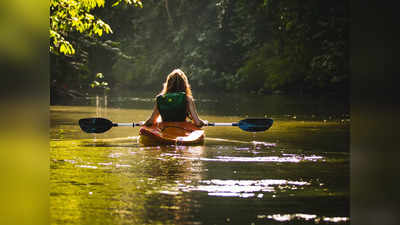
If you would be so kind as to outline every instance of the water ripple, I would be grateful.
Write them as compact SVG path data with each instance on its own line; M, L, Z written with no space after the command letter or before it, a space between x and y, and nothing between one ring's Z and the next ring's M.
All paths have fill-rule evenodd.
M192 160L209 161L230 162L269 162L290 163L297 163L307 161L317 162L318 161L325 161L324 157L315 155L307 156L303 156L292 154L293 155L279 156L255 157L239 157L221 156L217 156L214 158L203 158L205 157L195 158L185 157L185 159Z
M169 190L163 190L159 193L166 194L184 192L190 192L194 191L207 192L208 196L231 197L239 197L243 198L254 197L261 198L264 196L263 192L274 192L280 189L290 189L294 190L300 186L311 185L310 183L303 181L292 181L281 179L274 179L252 180L227 180L214 179L210 180L205 180L199 181L198 185L189 185L180 183L175 187Z
M313 221L317 224L321 222L321 221L334 223L343 222L349 221L351 219L348 217L331 217L319 216L312 214L297 213L295 214L276 214L265 216L267 215L258 215L257 217L258 219L262 219L266 218L272 220L274 220L280 222L285 222L293 220L298 220Z

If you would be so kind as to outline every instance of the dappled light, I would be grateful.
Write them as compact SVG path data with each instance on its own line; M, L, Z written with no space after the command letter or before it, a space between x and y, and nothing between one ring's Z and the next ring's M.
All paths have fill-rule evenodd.
M96 101L92 101L93 106L54 106L50 108L51 127L50 158L50 202L51 220L53 224L73 224L92 223L100 219L106 223L157 224L194 224L198 223L211 224L220 221L228 221L233 224L269 223L273 221L279 223L296 222L306 224L349 224L349 170L348 133L349 123L345 113L338 111L334 113L327 107L327 112L321 111L319 115L315 112L291 108L296 116L269 112L275 123L265 132L247 132L237 127L204 127L205 135L204 143L197 146L186 146L177 144L145 146L139 142L139 127L115 127L103 133L90 135L79 128L78 119L96 116L101 109L102 116L116 122L141 122L151 113L152 104L141 97L130 97L123 100L127 103L125 108L109 107L120 103L113 98L109 98L110 103L106 111L97 107ZM202 118L212 122L232 122L241 120L243 117L227 114L223 109L216 111L219 100L203 101L197 102ZM249 116L258 115L266 109L259 107L246 110ZM244 210L257 204L258 210ZM244 112L236 111L238 116ZM235 210L229 205L235 204Z
M50 224L131 224L135 225L184 224L190 225L235 224L350 224L349 202L350 166L349 64L348 41L349 13L347 1L236 0L198 1L165 0L159 1L125 0L50 0L49 52L50 62Z

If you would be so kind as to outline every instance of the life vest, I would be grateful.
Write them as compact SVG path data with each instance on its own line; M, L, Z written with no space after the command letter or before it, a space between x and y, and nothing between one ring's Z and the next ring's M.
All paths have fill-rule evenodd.
M176 92L174 93L165 93L167 94L157 96L156 100L157 102L157 106L161 116L162 120L162 121L167 122L165 121L174 122L184 121L186 120L187 112L187 104L186 93L184 92Z

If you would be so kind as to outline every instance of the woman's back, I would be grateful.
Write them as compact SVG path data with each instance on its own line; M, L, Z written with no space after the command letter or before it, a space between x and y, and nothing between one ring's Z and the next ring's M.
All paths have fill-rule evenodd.
M148 120L144 123L148 126L154 124L159 116L161 116L163 122L175 122L186 121L186 117L189 116L194 122L198 126L202 126L206 123L200 119L197 114L193 99L191 90L190 85L186 76L183 71L179 69L175 69L168 75L165 83L163 84L163 88L159 95L156 98L156 103L152 114Z
M171 93L167 93L163 95L158 95L156 99L158 109L162 119L162 121L171 122L179 122L184 121L186 120L187 112L187 100L186 93L184 92L175 92Z

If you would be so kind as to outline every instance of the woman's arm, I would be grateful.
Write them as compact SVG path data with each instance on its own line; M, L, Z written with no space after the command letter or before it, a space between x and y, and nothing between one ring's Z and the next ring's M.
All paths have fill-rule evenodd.
M195 125L200 127L206 125L207 121L204 121L200 119L197 113L195 105L193 99L191 97L187 97L188 107L189 112L195 124Z
M152 116L151 114L150 118L145 121L145 126L150 126L156 123L156 121L160 115L157 105L157 103L156 103L153 109Z

